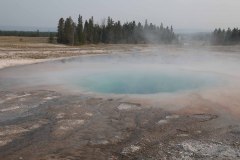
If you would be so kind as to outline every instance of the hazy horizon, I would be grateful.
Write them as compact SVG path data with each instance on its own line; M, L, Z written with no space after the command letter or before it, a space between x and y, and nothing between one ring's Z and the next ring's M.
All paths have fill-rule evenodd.
M175 30L210 31L217 27L226 28L231 27L231 28L240 26L240 21L236 21L236 20L240 14L240 1L234 0L201 0L196 1L190 0L172 0L168 1L162 0L150 0L146 1L140 0L124 0L120 1L114 0L101 0L97 1L87 0L80 0L82 1L74 0L67 1L61 0L53 0L49 1L45 0L40 1L34 0L1 0L0 5L0 29L5 27L26 27L39 29L43 28L56 29L59 18L63 17L65 18L70 16L77 22L78 13L82 15L84 19L87 19L94 15L95 23L100 23L110 15L115 20L120 20L123 22L135 20L144 23L145 19L157 25L163 22L165 26L173 26Z

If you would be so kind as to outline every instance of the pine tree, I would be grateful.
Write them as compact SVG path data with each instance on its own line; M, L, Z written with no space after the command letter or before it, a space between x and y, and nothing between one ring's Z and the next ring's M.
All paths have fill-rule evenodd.
M113 22L112 18L108 17L106 30L107 32L107 43L112 43L114 40L114 32L113 28L114 20Z
M82 17L83 16L79 15L78 20L78 24L76 30L79 44L84 44L84 40L83 27L83 22Z
M148 20L146 18L144 28L145 31L148 30Z
M65 23L63 18L60 18L58 25L57 40L58 43L64 43L64 24L65 26L64 22Z
M88 43L89 42L88 39L88 32L89 26L88 28L89 24L88 26L88 21L86 20L84 25L84 29L83 33L84 37L84 43Z
M93 43L94 31L94 21L92 16L89 20L88 29L88 39L90 43Z
M139 43L172 43L177 37L174 32L172 27L164 27L162 23L159 27L151 23L149 25L147 19L144 26L140 23L136 23L135 21L127 22L123 24L119 21L114 22L112 18L108 17L107 23L103 22L102 25L95 24L92 16L89 20L86 20L83 28L83 20L81 15L79 14L77 26L70 17L65 20L62 18L59 20L57 37L58 43L70 44L79 45L86 43L90 44L105 43L130 43L134 44ZM240 30L236 29L233 35L237 37L236 35L240 35Z
M72 44L73 46L74 42L74 36L75 26L73 21L71 17L70 17L66 19L64 29L64 43L68 44Z

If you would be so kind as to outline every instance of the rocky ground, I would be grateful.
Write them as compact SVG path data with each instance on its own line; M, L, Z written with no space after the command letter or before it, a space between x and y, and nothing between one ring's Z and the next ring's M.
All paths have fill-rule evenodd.
M240 159L240 125L217 125L222 118L215 114L183 114L179 115L165 111L155 106L149 106L127 102L122 99L114 99L91 97L79 94L75 95L66 94L45 90L34 90L36 91L16 92L0 92L0 159L7 160L17 159L36 160L64 160L95 159L107 159L111 160L124 159L189 159Z
M217 111L217 108L210 112L206 107L219 104L208 102L204 109L209 112L203 112L201 108L197 113L189 112L181 112L167 111L162 108L161 104L155 105L149 105L140 102L134 103L128 101L122 98L116 98L91 96L78 93L72 94L49 90L32 89L28 90L0 90L0 160L64 160L97 159L119 160L124 159L168 160L181 159L185 160L198 159L202 160L209 159L223 160L234 159L240 159L240 126L236 123L229 122L225 121L223 114ZM115 52L137 51L148 50L147 46L143 45L97 45L76 47L50 44L46 44L46 39L38 39L15 37L0 37L0 68L22 64L26 64L40 62L57 58L76 56L87 54L103 54ZM210 50L223 51L239 52L239 46L229 47L215 46ZM189 102L195 104L200 108L202 103L193 102ZM172 49L169 45L167 50ZM237 106L239 104L231 103Z

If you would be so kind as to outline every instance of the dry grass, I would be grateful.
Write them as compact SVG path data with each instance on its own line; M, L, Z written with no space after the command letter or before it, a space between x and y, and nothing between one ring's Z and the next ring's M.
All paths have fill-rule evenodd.
M0 47L3 48L7 48L16 49L29 47L33 46L37 46L38 43L38 45L40 44L44 44L49 45L47 44L48 42L48 37L24 37L8 36L0 36Z
M48 43L48 37L24 37L4 36L0 36L0 68L6 67L11 65L23 63L28 62L36 62L40 60L57 58L77 56L89 54L107 54L115 52L139 51L143 50L147 45L128 45L124 44L114 45L107 44L90 45L74 46L70 46L58 44L52 44ZM21 63L17 63L18 60Z
M0 43L20 43L18 44L27 43L48 43L48 37L25 37L9 36L0 36Z
M116 45L110 45L103 44L93 45L71 46L57 44L53 44L47 43L49 38L45 37L5 37L7 36L1 37L0 35L0 59L17 59L21 58L40 59L54 58L63 57L77 56L85 54L96 54L109 53L113 51L122 51L126 52L127 51L138 50L138 51L145 47L147 46L145 45L120 45L122 44Z

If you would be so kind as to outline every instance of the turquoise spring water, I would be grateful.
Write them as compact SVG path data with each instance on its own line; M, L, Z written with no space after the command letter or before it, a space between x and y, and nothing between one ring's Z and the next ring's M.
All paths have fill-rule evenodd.
M127 71L123 72L115 71L110 72L106 72L94 74L79 78L75 78L73 83L78 86L88 91L100 93L111 94L146 94L165 93L169 93L197 89L205 87L213 86L218 83L219 77L209 74L205 74L190 72L171 72L171 73L159 71L150 72L148 71Z

